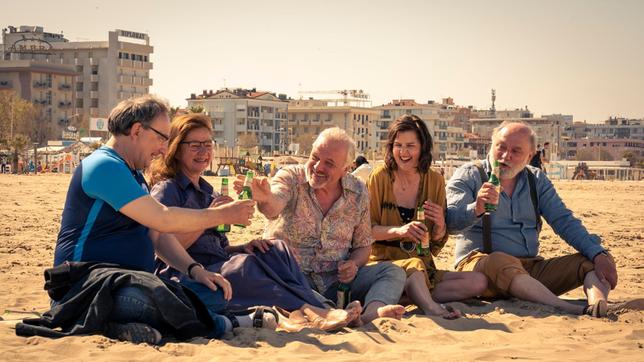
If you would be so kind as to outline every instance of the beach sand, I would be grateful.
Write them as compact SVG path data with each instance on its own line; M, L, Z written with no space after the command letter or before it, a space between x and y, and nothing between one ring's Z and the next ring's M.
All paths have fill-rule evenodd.
M43 270L51 265L56 238L70 175L53 175L29 176L0 175L0 314L0 360L15 361L80 360L103 361L266 360L332 360L336 361L389 360L451 361L528 359L533 360L585 360L644 361L644 310L621 310L604 319L566 315L546 306L515 300L463 304L453 303L467 314L466 318L450 321L411 314L401 320L379 319L359 329L330 334L308 330L297 333L273 332L264 330L238 329L225 340L196 339L188 343L167 343L162 346L137 345L108 339L102 336L69 337L58 340L38 337L24 338L15 336L13 327L17 320L48 309L48 297L43 288ZM620 282L609 298L613 304L644 297L644 183L577 181L554 183L566 203L592 232L599 234L617 259ZM572 249L557 237L547 225L542 234L541 254L547 257L571 253ZM257 212L252 225L245 229L236 228L230 235L234 244L260 236L265 219ZM451 269L453 258L453 245L450 241L437 260L440 268ZM583 298L583 291L579 288L564 296L573 299Z

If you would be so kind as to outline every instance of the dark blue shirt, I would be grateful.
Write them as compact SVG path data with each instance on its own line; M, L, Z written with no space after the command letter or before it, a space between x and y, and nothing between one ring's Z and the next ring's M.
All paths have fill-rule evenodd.
M54 266L58 265L66 261L93 261L114 263L127 267L152 272L154 268L154 251L152 242L148 235L148 228L119 212L121 208L130 202L148 194L148 186L140 171L130 169L126 162L112 149L104 145L82 161L73 174L68 191L55 251Z
M176 207L196 209L208 208L214 198L215 194L212 186L202 178L199 178L199 187L196 187L183 173L178 173L175 178L162 181L154 185L151 191L151 195L161 203L170 207ZM229 245L228 240L225 235L216 231L216 228L207 229L187 250L190 256L196 261L206 266L215 264L220 262L227 261L230 257L229 253L223 249ZM169 277L174 276L178 276L178 271L168 267L161 261L157 259L156 271L161 274Z

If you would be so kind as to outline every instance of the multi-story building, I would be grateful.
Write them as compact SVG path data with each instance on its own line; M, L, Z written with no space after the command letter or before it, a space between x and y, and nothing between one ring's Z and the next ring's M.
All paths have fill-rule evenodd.
M380 113L377 109L348 105L329 105L329 102L324 100L310 99L306 100L290 100L288 110L288 136L291 143L301 137L314 137L326 128L337 127L344 129L356 141L356 152L370 156L381 151L382 124L378 120Z
M386 140L387 128L392 121L405 114L415 114L425 122L433 138L433 155L434 159L445 159L450 155L456 155L464 148L464 136L465 130L460 125L468 122L471 109L455 106L452 98L444 98L440 104L430 100L425 104L418 103L411 99L393 100L389 103L375 108L380 110L380 121L386 126L384 129L384 139Z
M618 161L624 158L629 158L636 162L644 160L644 140L638 139L612 138L614 139L602 138L584 138L582 139L575 139L567 141L566 158L570 160L593 160Z
M561 128L560 121L556 119L544 118L496 118L470 119L472 133L476 134L483 138L491 139L492 131L505 121L511 121L522 122L528 125L537 133L538 143L543 144L548 141L551 145L551 150L550 160L557 160L551 155L559 155L559 146L561 143Z
M286 96L281 94L277 97L274 93L266 92L258 92L254 89L229 89L225 88L216 92L203 90L202 94L192 94L187 100L189 108L202 107L205 113L212 119L214 132L213 139L221 146L229 148L235 148L240 145L246 147L256 143L262 151L269 154L278 151L282 152L287 148L286 138L287 130L286 125L288 106Z
M15 60L11 61L0 61L0 91L4 90L15 91L18 96L33 103L39 112L33 135L33 141L40 143L45 143L47 139L60 138L63 130L69 125L71 118L74 113L75 95L73 90L75 86L75 79L77 74L74 67L70 65L41 63L30 60Z
M76 75L72 86L72 80L68 82L72 87L73 97L71 108L75 119L71 123L87 128L90 117L107 117L111 109L121 100L149 93L149 88L152 84L150 55L153 51L147 34L117 29L109 32L107 41L93 41L71 42L61 34L44 32L41 26L21 26L17 28L9 25L8 29L3 29L1 50L0 67L6 66L7 62L27 61L34 66L67 66L66 71L71 66ZM58 92L70 92L67 87L50 86L48 81L45 86L40 87L47 92L52 92L52 99L59 99Z

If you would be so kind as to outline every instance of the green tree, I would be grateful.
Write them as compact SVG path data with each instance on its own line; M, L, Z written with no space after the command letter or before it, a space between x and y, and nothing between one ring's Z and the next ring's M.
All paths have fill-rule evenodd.
M204 107L200 105L193 105L195 106L190 106L188 110L192 113L203 113L204 111Z
M12 169L17 170L19 155L23 153L31 144L31 140L37 139L39 130L34 125L41 112L30 102L22 99L14 90L8 91L0 91L0 147L6 148L11 152L12 158Z
M32 103L21 98L14 90L9 91L0 91L0 142L6 144L19 134L23 135L30 139L34 139L38 131L34 126L35 121L38 119L40 112Z

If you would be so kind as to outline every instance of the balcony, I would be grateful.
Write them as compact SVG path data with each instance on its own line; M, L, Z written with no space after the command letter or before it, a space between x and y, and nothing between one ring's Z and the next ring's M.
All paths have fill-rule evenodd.
M133 61L133 66L134 68L145 69L152 69L152 63L140 61Z
M213 126L213 130L216 131L224 131L224 125L222 124L214 124Z
M36 88L51 88L51 82L39 81L34 81L33 83L33 87Z
M132 84L133 83L132 76L119 75L119 83L130 84Z
M0 81L0 89L8 89L12 87L12 82L7 80L2 80L4 81Z
M64 109L70 108L72 104L72 102L70 101L59 101L58 103L58 107Z
M124 67L133 68L134 66L133 62L132 60L124 59L118 59L120 60L118 62L119 66Z
M153 79L149 78L142 78L142 85L145 86L152 86L153 84Z
M59 85L58 89L62 91L71 91L72 87L70 84L64 83L63 84L59 84Z
M90 81L93 82L98 82L99 78L97 74L93 74L91 75L90 76Z
M99 98L98 93L97 91L91 91L90 94L90 98L96 99Z

